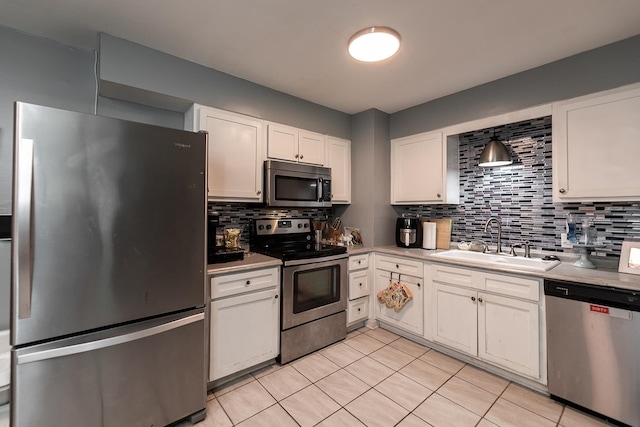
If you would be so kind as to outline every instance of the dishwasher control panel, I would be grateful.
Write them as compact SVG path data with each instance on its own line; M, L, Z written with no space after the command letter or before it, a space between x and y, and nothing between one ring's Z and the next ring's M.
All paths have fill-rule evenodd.
M550 296L592 303L595 304L620 308L636 311L640 311L640 291L619 288L608 286L604 286L580 283L547 279L544 283L544 289L545 295Z

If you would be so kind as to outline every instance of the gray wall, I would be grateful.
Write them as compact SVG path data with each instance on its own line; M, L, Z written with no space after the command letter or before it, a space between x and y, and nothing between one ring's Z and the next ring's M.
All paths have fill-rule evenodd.
M186 111L190 101L263 119L286 124L317 132L345 138L349 138L351 133L351 116L347 114L300 99L239 78L103 33L100 37L100 50L99 73L102 86L101 94L107 96L112 92L118 92L120 97L128 97L135 102ZM164 99L167 104L161 105Z
M407 109L391 115L391 138L397 138L472 120L497 115L563 99L567 99L640 81L640 35L628 39L576 55L542 66Z
M390 187L390 155L389 132L389 117L386 113L372 109L353 116L352 123L351 147L352 169L352 205L335 208L336 214L342 217L344 225L357 227L360 229L364 245L368 247L379 246L394 244L395 212L389 203Z
M11 214L11 200L13 145L14 101L22 101L83 112L94 112L95 79L93 75L94 56L92 52L78 50L49 40L32 37L8 28L0 26L0 214Z

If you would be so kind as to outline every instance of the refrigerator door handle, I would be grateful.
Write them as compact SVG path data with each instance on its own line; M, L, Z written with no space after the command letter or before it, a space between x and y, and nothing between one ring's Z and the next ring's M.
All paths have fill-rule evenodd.
M199 313L193 315L157 325L133 332L108 338L56 348L29 353L16 355L16 364L19 365L82 353L96 350L138 340L172 330L204 319L204 313Z
M18 165L16 175L18 185L16 191L16 203L14 207L15 214L14 219L14 279L17 286L17 296L18 318L22 319L31 317L32 269L32 238L31 234L32 218L33 186L34 152L34 140L21 138L19 144L17 159Z

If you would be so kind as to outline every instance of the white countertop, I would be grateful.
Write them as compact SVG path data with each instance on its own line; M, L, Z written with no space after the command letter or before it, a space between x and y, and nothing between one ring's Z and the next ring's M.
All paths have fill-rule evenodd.
M531 271L479 263L464 260L445 259L434 255L445 250L409 249L393 246L373 247L372 251L427 261L470 267L481 268L487 270L541 278L561 280L604 286L609 286L640 291L640 275L635 275L624 273L618 273L617 266L599 266L595 269L586 269L573 266L574 257L566 262L566 255L560 254L554 254L564 259L559 265L547 271Z
M243 260L216 264L209 264L207 267L207 274L210 275L219 274L234 273L242 271L281 265L282 263L280 259L252 252L247 252L245 255Z
M563 280L602 286L607 286L640 291L640 275L635 275L617 272L617 263L614 267L610 261L606 266L599 265L597 269L586 269L573 266L573 261L578 257L570 254L555 254L563 260L559 265L547 271L530 271L463 260L450 259L433 256L443 250L408 249L395 246L384 246L380 247L348 247L348 255L354 255L375 252L411 258L419 260L467 267L480 268L493 271L547 279ZM260 254L250 252L245 254L244 260L208 265L207 275L234 273L242 271L282 265L281 260Z

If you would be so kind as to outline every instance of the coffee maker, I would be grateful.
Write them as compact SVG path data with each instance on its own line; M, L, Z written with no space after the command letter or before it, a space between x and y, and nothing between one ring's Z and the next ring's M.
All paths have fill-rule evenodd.
M396 227L396 243L398 247L409 248L421 248L423 238L422 233L421 221L418 215L403 214L401 218L397 218Z

